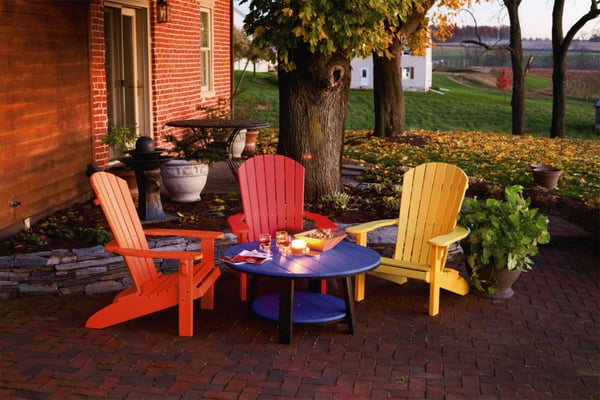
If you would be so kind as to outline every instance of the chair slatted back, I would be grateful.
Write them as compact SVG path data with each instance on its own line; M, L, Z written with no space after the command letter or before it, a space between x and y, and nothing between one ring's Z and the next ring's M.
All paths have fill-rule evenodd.
M115 240L119 247L143 250L148 250L149 246L140 220L126 181L113 174L105 172L96 172L90 178L92 186L97 197L97 201L101 206ZM138 293L141 293L143 285L147 282L155 280L159 274L151 258L141 257L128 257L124 258Z
M250 229L248 236L249 241L258 240L259 233L268 232L273 235L276 230L301 230L303 226L304 198L304 167L296 161L283 155L265 154L255 156L244 162L238 169L238 175L244 216Z
M457 216L460 210L468 184L468 178L462 170L454 165L443 163L425 163L404 173L399 218L397 245L395 251L395 259L423 264L429 263L431 245L428 245L427 240L436 236L449 233L455 228L457 221Z

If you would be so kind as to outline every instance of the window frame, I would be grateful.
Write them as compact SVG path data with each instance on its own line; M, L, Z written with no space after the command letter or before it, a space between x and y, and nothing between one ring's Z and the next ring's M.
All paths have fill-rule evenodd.
M214 89L214 9L203 4L200 10L200 68L201 94L205 97L209 97L213 95ZM206 15L208 28L204 31L203 22L203 15ZM203 36L205 31L207 33L206 44Z

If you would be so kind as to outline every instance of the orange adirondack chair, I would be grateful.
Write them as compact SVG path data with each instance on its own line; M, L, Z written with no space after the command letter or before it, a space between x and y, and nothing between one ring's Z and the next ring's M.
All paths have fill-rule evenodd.
M468 236L468 230L455 224L469 183L465 173L458 167L443 163L426 163L404 173L399 218L374 221L346 228L346 232L355 235L358 244L367 246L367 233L385 226L398 225L395 253L393 258L382 257L380 265L369 274L400 284L406 283L407 278L423 280L430 284L429 315L433 316L439 314L440 287L461 295L466 295L469 291L469 286L466 280L459 275L458 271L445 267L450 245ZM364 300L365 274L356 277L355 300Z
M193 336L193 300L200 298L200 306L204 309L214 309L214 283L221 273L214 265L214 240L223 237L223 232L165 229L143 229L126 182L111 173L99 172L93 174L90 180L97 197L96 202L100 204L115 238L105 246L106 250L123 256L133 280L133 285L119 293L114 299L112 303L94 314L86 321L86 327L100 329L174 306L179 307L179 336ZM150 250L145 236L183 236L201 239L202 252L172 251L158 251ZM179 260L179 273L164 275L157 271L153 259L172 259ZM195 265L196 260L201 262Z
M325 229L338 230L337 226L326 216L304 210L304 167L296 161L283 155L265 154L255 156L245 161L238 169L238 177L243 208L243 212L230 216L228 222L239 243L258 240L258 234L268 232L274 235L277 230L283 230L299 232L303 230L304 219L312 220L318 228ZM240 296L243 301L247 299L247 276L241 273ZM324 280L320 291L325 291Z

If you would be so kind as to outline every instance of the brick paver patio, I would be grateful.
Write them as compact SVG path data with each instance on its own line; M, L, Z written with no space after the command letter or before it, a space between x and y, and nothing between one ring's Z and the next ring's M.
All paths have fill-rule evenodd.
M600 313L598 243L593 243L577 229L557 219L551 222L552 243L542 247L533 271L521 275L514 287L516 294L509 300L490 300L471 295L463 297L443 291L439 317L427 316L428 285L415 281L399 286L369 277L367 281L367 299L357 305L357 332L350 337L344 325L304 326L295 328L291 346L278 344L275 323L246 317L246 307L237 297L237 276L226 272L217 282L215 311L197 310L193 338L177 337L177 309L168 310L103 330L85 329L86 318L112 300L112 294L61 297L39 296L0 301L0 399L73 399L84 398L135 399L449 399L600 399Z

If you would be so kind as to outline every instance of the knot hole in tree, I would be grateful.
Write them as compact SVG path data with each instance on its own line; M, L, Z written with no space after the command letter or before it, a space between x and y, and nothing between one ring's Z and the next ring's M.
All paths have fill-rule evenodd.
M344 76L344 71L343 67L339 66L334 66L331 71L329 84L330 88L332 88L338 85L342 80Z

